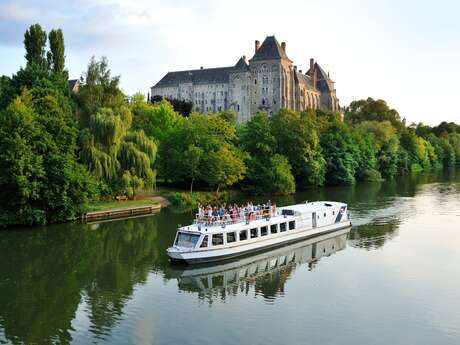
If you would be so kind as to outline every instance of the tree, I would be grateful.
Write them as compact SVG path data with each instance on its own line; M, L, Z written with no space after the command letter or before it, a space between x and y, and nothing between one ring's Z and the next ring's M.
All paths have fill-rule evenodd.
M79 164L77 158L77 130L75 121L73 104L69 96L66 75L55 75L49 71L45 59L46 33L36 23L28 29L24 36L27 64L25 68L21 68L12 78L2 78L0 85L0 167L1 171L0 190L1 225L32 224L41 224L64 221L77 218L86 208L88 202L97 195L97 189L93 180L83 165Z
M235 124L237 121L237 114L232 110L226 110L216 114L216 116L218 116L227 121L233 124Z
M153 190L157 174L154 168L157 150L157 146L154 141L145 135L144 131L132 128L132 114L123 94L118 86L119 77L111 77L111 72L108 68L108 61L104 57L98 62L92 57L84 77L85 82L81 87L77 97L80 108L80 125L82 129L80 133L81 159L96 178L103 181L108 188L108 194L123 193L133 198L140 189Z
M138 129L143 129L146 135L157 141L160 145L169 135L178 120L178 116L170 103L166 100L161 100L160 102L154 103L145 102L141 94L137 94L133 96L130 106L133 117L133 128Z
M167 98L157 95L153 96L152 96L150 100L152 103L156 103L161 102L165 100L169 102L172 106L174 110L174 111L183 116L188 117L192 111L193 105L193 103L188 101L178 99L174 98Z
M378 165L378 169L383 176L391 178L394 177L397 172L397 153L399 145L399 140L395 129L389 121L384 121L380 122L376 121L365 121L358 124L357 128L361 135L370 134L372 138L373 145L375 145L375 152Z
M238 136L239 145L242 150L250 154L246 161L247 169L246 178L244 182L244 189L252 193L259 194L269 193L284 194L289 194L295 192L295 181L291 171L291 167L286 157L274 153L276 146L276 141L271 132L270 123L266 113L256 113L250 120L241 127Z
M98 112L99 108L114 108L126 106L125 97L119 87L120 76L112 77L110 69L108 67L108 58L102 57L98 62L93 55L88 65L87 70L82 77L82 85L76 97L78 106L79 123L82 127L86 127L89 123L90 117Z
M359 155L359 150L351 135L349 127L335 117L329 117L327 122L323 123L320 139L321 144L327 164L326 182L333 185L350 184L355 183L355 179L356 171L359 165L356 159Z
M0 225L33 224L42 224L63 221L76 218L85 210L87 202L95 196L94 184L84 168L76 162L76 131L71 119L71 114L67 112L65 107L60 107L60 102L65 102L65 98L59 99L52 95L36 96L25 89L4 111L0 112L0 170L1 210Z
M460 163L460 131L459 133L455 132L451 133L445 138L447 138L455 153L456 161L457 165L458 164Z
M39 24L31 25L24 35L24 44L26 52L25 57L28 64L32 64L45 65L46 61L45 59L46 33Z
M162 176L170 182L191 184L197 182L208 186L215 187L217 191L221 188L230 186L243 179L246 168L244 161L245 155L234 144L235 137L235 125L218 116L213 116L193 113L187 118L179 117L170 134L160 145L162 149L160 154L162 158L159 165ZM194 174L190 174L191 164L193 165ZM193 162L187 161L193 156Z
M310 111L300 113L286 109L282 109L273 116L271 123L271 131L276 139L276 152L286 157L291 165L294 176L298 184L303 187L310 185L321 185L324 183L325 167L325 161L322 154L316 129L316 116L314 112Z
M208 184L216 187L216 192L219 192L220 188L230 186L243 179L246 168L242 159L238 156L233 148L228 145L224 145L219 149L213 152L211 152L203 162L202 172L203 180Z
M186 165L187 170L190 176L190 193L194 192L193 191L193 185L196 178L200 175L202 159L203 159L203 151L200 147L190 144L188 148L184 154L184 158Z
M398 131L404 127L404 123L405 122L401 121L399 113L395 109L391 109L384 100L375 100L369 97L365 100L360 100L351 102L350 106L346 108L345 115L345 121L353 124L365 121L389 121Z
M272 193L285 194L291 194L295 192L295 180L293 174L292 176L291 167L288 161L283 155L275 154L270 160L270 167L272 172L270 181L272 187L268 191Z
M48 64L54 73L59 73L63 72L65 63L65 52L64 39L63 34L61 28L56 30L51 30L48 36L49 42L50 50L47 55Z

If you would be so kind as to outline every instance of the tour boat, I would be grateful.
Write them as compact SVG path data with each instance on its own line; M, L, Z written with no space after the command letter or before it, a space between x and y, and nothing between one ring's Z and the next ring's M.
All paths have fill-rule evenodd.
M338 202L318 201L275 208L271 204L255 207L251 206L241 213L207 217L199 214L192 225L178 227L173 246L167 249L168 256L174 261L180 261L188 263L201 263L232 259L240 256L246 255L295 242L311 237L351 226L347 211L347 204Z
M283 276L289 275L292 270L301 265L308 264L311 269L320 260L346 248L348 235L351 228L347 228L320 235L267 251L229 261L205 265L194 265L182 266L172 265L165 270L165 278L176 279L180 290L190 292L208 293L213 296L221 289L231 289L243 282L254 284L257 278L278 272L287 272Z

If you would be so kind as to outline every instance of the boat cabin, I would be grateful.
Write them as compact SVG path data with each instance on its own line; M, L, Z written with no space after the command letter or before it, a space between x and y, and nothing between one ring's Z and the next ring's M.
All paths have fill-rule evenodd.
M346 204L335 202L311 202L313 203L298 204L285 207L281 207L268 215L262 212L252 219L246 216L238 219L238 221L204 222L195 221L192 225L179 228L174 242L174 246L185 250L197 251L215 249L227 247L232 247L284 236L288 234L333 224L342 221L346 216Z

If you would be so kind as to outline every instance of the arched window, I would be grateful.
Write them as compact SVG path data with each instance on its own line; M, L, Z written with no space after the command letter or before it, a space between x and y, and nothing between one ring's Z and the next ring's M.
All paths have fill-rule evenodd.
M262 101L262 105L265 105L265 98L263 98Z

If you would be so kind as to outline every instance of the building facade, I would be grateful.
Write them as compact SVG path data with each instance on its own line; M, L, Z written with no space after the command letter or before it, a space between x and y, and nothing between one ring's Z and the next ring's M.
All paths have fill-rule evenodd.
M171 99L178 99L193 103L193 111L214 113L225 110L232 109L237 113L238 122L245 122L258 111L265 111L270 117L281 108L286 108L294 110L303 110L309 108L318 108L341 111L335 88L334 83L319 65L314 60L310 58L309 70L305 73L298 69L288 57L286 53L286 45L283 41L280 45L274 36L268 36L262 44L255 40L255 54L248 62L243 55L234 66L228 67L169 72L155 85L151 89L151 97L159 96Z

